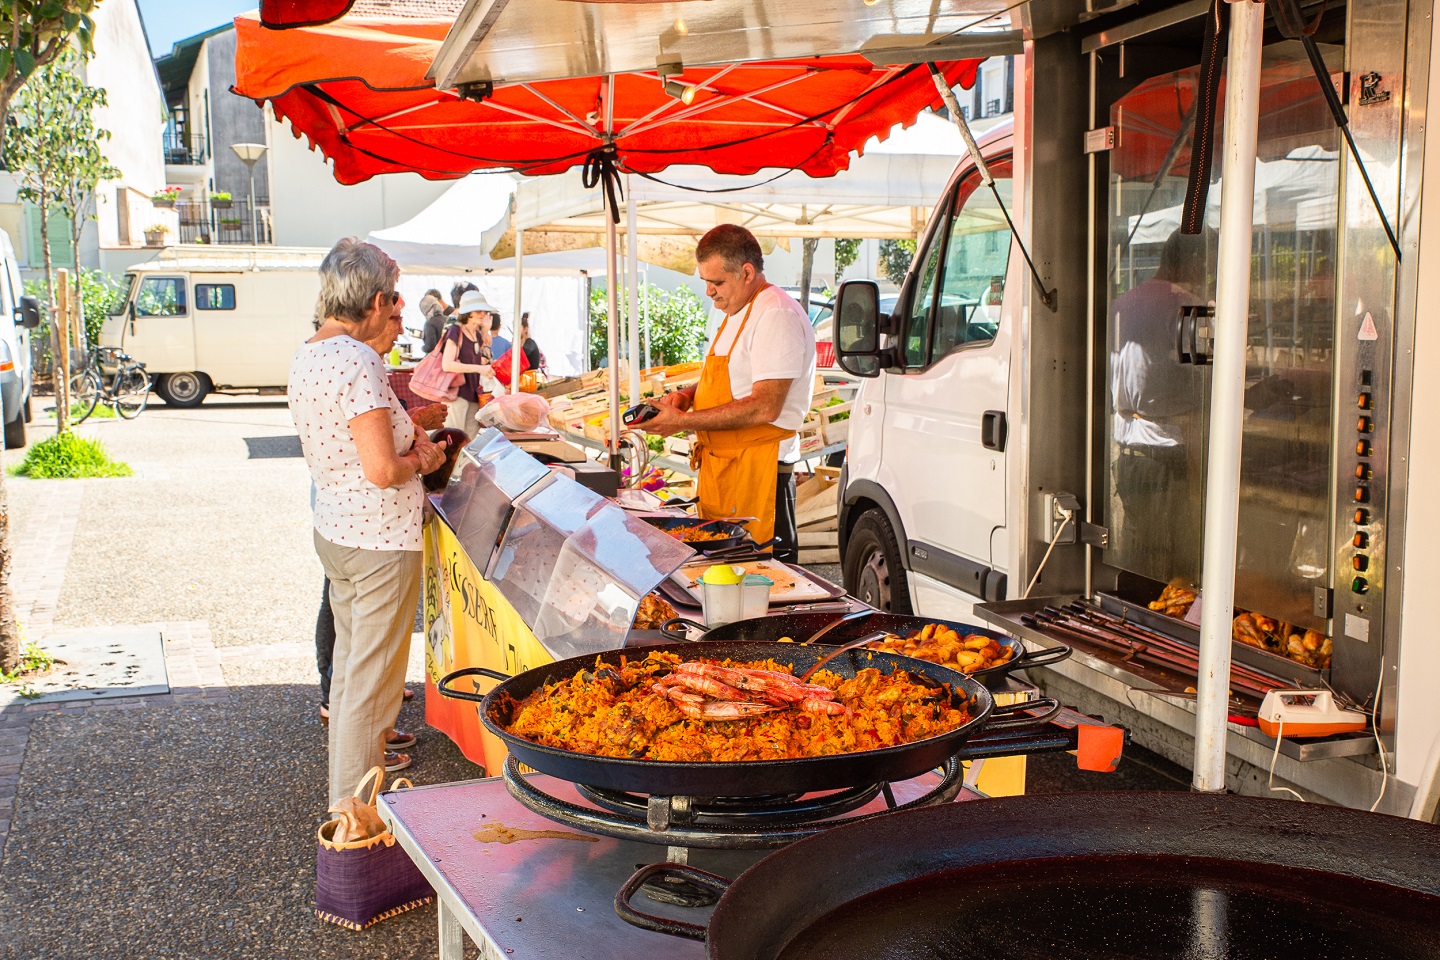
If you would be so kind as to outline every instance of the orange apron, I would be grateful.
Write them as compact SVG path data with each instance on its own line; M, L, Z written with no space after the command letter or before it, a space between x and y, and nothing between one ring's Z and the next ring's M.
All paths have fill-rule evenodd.
M797 433L768 423L732 430L698 431L691 462L698 475L698 513L702 518L756 517L746 525L756 542L769 542L774 533L779 444ZM727 315L705 359L691 407L697 411L723 406L733 401L729 376L730 354L717 355L715 350L730 320ZM752 297L730 349L732 353L747 324L755 301Z

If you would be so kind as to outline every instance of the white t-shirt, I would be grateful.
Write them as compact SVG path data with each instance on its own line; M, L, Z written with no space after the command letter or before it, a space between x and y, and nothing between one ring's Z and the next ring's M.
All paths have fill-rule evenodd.
M816 366L816 344L813 327L801 305L781 288L771 285L756 295L748 322L737 344L736 337L745 313L744 309L729 318L721 340L712 343L717 354L729 353L729 375L732 398L739 399L750 396L756 381L788 379L792 381L780 414L773 424L783 429L798 430L804 420L812 399ZM799 459L800 445L798 436L781 443L778 454L780 462L793 463Z
M414 440L415 426L391 388L382 361L371 348L349 336L340 336L302 345L291 360L287 392L289 407L315 487L313 525L322 538L338 545L373 550L422 550L423 487L418 475L395 488L380 488L365 478L349 421L374 409L388 408L397 455L408 451Z

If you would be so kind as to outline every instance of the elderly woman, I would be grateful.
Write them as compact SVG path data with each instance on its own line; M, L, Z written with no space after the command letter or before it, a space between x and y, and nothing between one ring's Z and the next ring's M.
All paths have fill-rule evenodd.
M457 312L457 324L446 330L441 342L443 371L464 374L445 424L473 436L477 428L475 417L479 410L479 396L485 391L485 382L492 378L490 343L490 315L493 309L478 290L469 290L462 295Z
M323 324L292 358L287 391L289 407L316 490L313 518L315 547L329 581L336 634L330 693L329 792L331 804L348 795L371 766L383 764L384 740L399 711L421 572L423 490L419 476L441 465L445 453L418 431L389 386L383 362L367 343L386 332L399 305L397 264L376 247L350 238L338 242L322 263L320 272Z

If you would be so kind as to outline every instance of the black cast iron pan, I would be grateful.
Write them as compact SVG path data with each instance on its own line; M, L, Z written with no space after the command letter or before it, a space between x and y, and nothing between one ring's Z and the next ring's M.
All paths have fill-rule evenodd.
M1029 652L1021 641L1003 634L969 624L938 619L877 612L841 623L826 633L817 643L840 645L875 631L885 631L905 637L916 632L928 624L940 624L952 628L963 637L974 634L991 638L1013 651L1008 662L967 674L988 686L1003 684L1005 677L1015 670L1047 665L1069 658L1073 649L1063 644L1035 652ZM843 616L831 613L799 613L738 621L709 629L701 641L777 641L786 636L799 643ZM705 625L676 617L661 626L669 639L684 640L687 625L705 631Z
M680 539L679 531L696 528L701 528L725 535L719 538L700 541L684 541L699 553L707 553L732 549L745 545L754 545L747 530L741 525L721 520L708 520L691 517L641 517L643 521L670 535Z
M745 797L832 789L912 778L936 767L955 754L969 737L980 732L1040 728L1060 709L1055 700L1038 700L997 708L989 691L980 683L955 670L914 659L866 650L850 651L829 662L825 668L847 678L861 669L875 667L888 674L900 668L937 685L948 685L953 701L965 701L971 719L953 731L917 742L882 749L814 758L745 762L674 762L600 757L540 745L509 733L510 709L538 688L625 658L634 661L652 653L673 653L690 660L702 653L705 658L756 661L771 659L791 667L797 676L833 650L827 646L755 642L713 642L702 647L688 643L622 649L558 661L511 677L483 667L464 668L443 677L437 686L442 695L481 703L480 716L485 727L504 740L516 758L538 771L573 782L636 793L700 797ZM478 675L503 681L487 694L457 689L451 685L457 680ZM1045 710L1038 718L1024 711Z
M953 957L1204 958L1208 960L1347 960L1435 958L1440 950L1440 827L1337 807L1280 800L1190 793L1116 793L1016 797L945 804L882 815L824 831L771 853L733 881L673 864L651 864L635 874L616 897L615 910L630 924L704 941L711 960L842 960ZM629 902L642 883L659 874L680 876L723 893L706 927L643 914Z

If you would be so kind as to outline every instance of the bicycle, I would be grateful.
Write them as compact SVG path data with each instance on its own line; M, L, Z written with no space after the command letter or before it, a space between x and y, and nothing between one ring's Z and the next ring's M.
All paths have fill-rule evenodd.
M71 421L77 424L87 419L101 400L111 405L121 418L134 419L143 411L148 401L151 380L143 364L113 346L92 347L87 351L83 364L71 375L70 386Z

